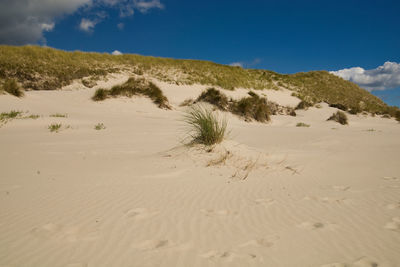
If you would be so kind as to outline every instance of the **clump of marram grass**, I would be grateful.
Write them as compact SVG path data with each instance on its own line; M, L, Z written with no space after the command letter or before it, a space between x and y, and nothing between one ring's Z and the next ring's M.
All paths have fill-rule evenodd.
M300 122L296 124L296 127L310 127L310 125L302 122Z
M103 123L99 123L95 125L94 128L96 130L102 130L106 129L105 125Z
M3 85L3 90L12 95L17 96L15 97L20 97L24 96L24 92L21 89L17 82L13 79L9 79L5 81Z
M209 103L215 106L221 110L227 110L229 102L227 96L218 90L214 88L208 88L206 91L202 92L200 96L196 99L196 102L200 102L200 101Z
M395 112L395 117L398 122L400 122L400 110L399 110Z
M232 103L230 108L232 112L238 115L243 117L247 120L255 119L257 121L261 122L265 122L270 121L270 110L268 104L267 99L263 97L259 97L258 95L253 93L250 97L244 97L239 100Z
M61 130L62 124L60 123L53 123L49 125L48 128L50 132L57 132L55 133L59 132L60 128Z
M227 124L226 119L220 119L216 113L215 113L209 108L199 105L194 105L189 108L185 113L183 121L188 125L189 129L189 133L188 133L191 138L191 143L203 144L207 146L220 143L224 138L226 134Z
M23 111L17 111L13 110L9 112L4 112L0 114L0 121L4 121L17 118L21 116L22 112Z
M195 101L191 98L189 98L185 99L181 104L178 105L181 107L189 106L193 104L194 104Z
M50 117L65 118L69 117L68 116L67 114L55 113L56 114L51 114Z
M101 101L106 99L108 95L108 90L101 88L100 88L96 90L94 96L93 95L92 100L97 101Z
M128 81L123 84L114 86L110 90L102 89L97 89L92 99L95 101L99 101L104 100L109 97L115 97L122 96L131 97L135 95L143 95L149 97L160 108L170 109L167 97L163 95L163 94L159 87L153 83L143 78L136 78L130 77Z
M307 101L303 100L301 100L295 108L297 110L305 110L312 106L313 106L313 104Z
M347 125L348 123L348 119L345 113L341 111L337 111L337 112L332 114L332 116L327 119L328 121L331 120L335 121L343 125Z

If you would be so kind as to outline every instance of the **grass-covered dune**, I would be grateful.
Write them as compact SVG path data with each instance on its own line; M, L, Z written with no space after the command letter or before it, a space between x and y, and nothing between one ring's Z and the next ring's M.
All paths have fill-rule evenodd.
M232 90L239 87L259 90L285 88L292 90L294 95L312 104L323 102L330 104L340 104L350 110L365 111L373 113L395 115L397 108L388 106L378 98L353 83L331 74L326 71L314 71L305 73L283 74L265 70L247 69L218 64L207 61L161 58L128 54L116 56L105 53L69 52L37 46L0 46L0 88L6 89L5 84L14 79L24 90L54 90L66 85L77 79L82 79L83 83L88 85L105 74L126 71L137 74L145 74L163 81L180 84L200 84L220 87L224 89Z

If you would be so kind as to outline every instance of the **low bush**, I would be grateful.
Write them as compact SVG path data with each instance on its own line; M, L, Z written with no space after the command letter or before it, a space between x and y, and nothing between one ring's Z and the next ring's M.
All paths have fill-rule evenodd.
M397 112L396 110L395 116L396 120L400 122L400 110L398 110Z
M103 123L99 123L95 125L94 128L96 130L102 130L106 129L105 125Z
M50 131L51 132L58 132L60 130L62 125L58 123L53 123L49 125L48 128Z
M310 125L302 122L300 122L296 124L296 127L310 127Z
M224 138L226 133L227 123L226 119L220 120L218 117L211 109L199 105L195 105L190 107L184 116L184 121L189 127L189 136L192 138L191 143L197 143L207 145L211 145L220 143Z
M339 103L332 103L334 104L329 104L330 108L331 107L337 108L344 111L347 111L348 108L344 105Z
M347 125L348 123L348 119L345 113L341 111L337 111L337 112L332 114L332 116L327 119L328 121L331 120L335 121L343 125Z
M313 106L313 104L309 102L302 100L295 108L296 110L307 109L309 107Z

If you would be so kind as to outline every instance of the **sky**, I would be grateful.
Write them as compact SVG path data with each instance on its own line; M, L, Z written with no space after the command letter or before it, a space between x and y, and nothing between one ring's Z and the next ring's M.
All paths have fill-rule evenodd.
M104 52L128 53L175 58L208 60L223 64L236 65L246 68L268 69L281 73L293 73L314 70L326 70L345 79L352 81L383 99L387 104L400 106L400 28L399 23L400 1L376 0L349 0L345 1L309 0L305 1L295 0L217 0L190 1L176 0L0 0L0 44L22 45L29 44L45 45L59 49Z

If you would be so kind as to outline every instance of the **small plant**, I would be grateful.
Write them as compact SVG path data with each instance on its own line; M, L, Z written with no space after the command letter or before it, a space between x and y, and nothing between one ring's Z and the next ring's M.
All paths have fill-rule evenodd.
M302 122L300 122L296 124L296 127L310 127L310 125Z
M62 118L66 118L69 116L66 114L54 113L56 114L51 114L50 117Z
M343 125L347 125L348 123L348 119L345 113L341 111L337 111L337 112L332 114L332 116L327 119L328 121L331 120L335 121Z
M48 128L50 131L51 132L58 132L60 130L62 125L58 123L53 123L49 125Z
M103 123L99 123L95 125L94 128L96 130L101 130L106 129L105 125Z
M31 115L23 117L25 119L37 119L41 116L36 114L31 114Z
M189 99L185 99L181 104L178 105L181 107L189 106L193 104L194 104L194 100L191 98L187 98Z
M106 99L108 95L108 90L100 88L96 90L94 96L93 95L92 100L97 101L101 101Z
M298 110L305 109L309 109L307 108L313 106L313 104L304 100L302 100L296 107L295 109Z
M7 92L12 95L16 96L17 97L21 97L25 94L23 92L16 81L13 79L9 79L8 81L7 79L3 85L3 90Z
M374 132L376 130L372 128L365 130L369 132Z
M220 143L224 138L226 133L227 123L226 119L220 120L218 117L212 110L199 105L194 106L190 107L184 116L184 121L189 127L189 134L192 139L192 143L197 143L207 145L207 146Z

